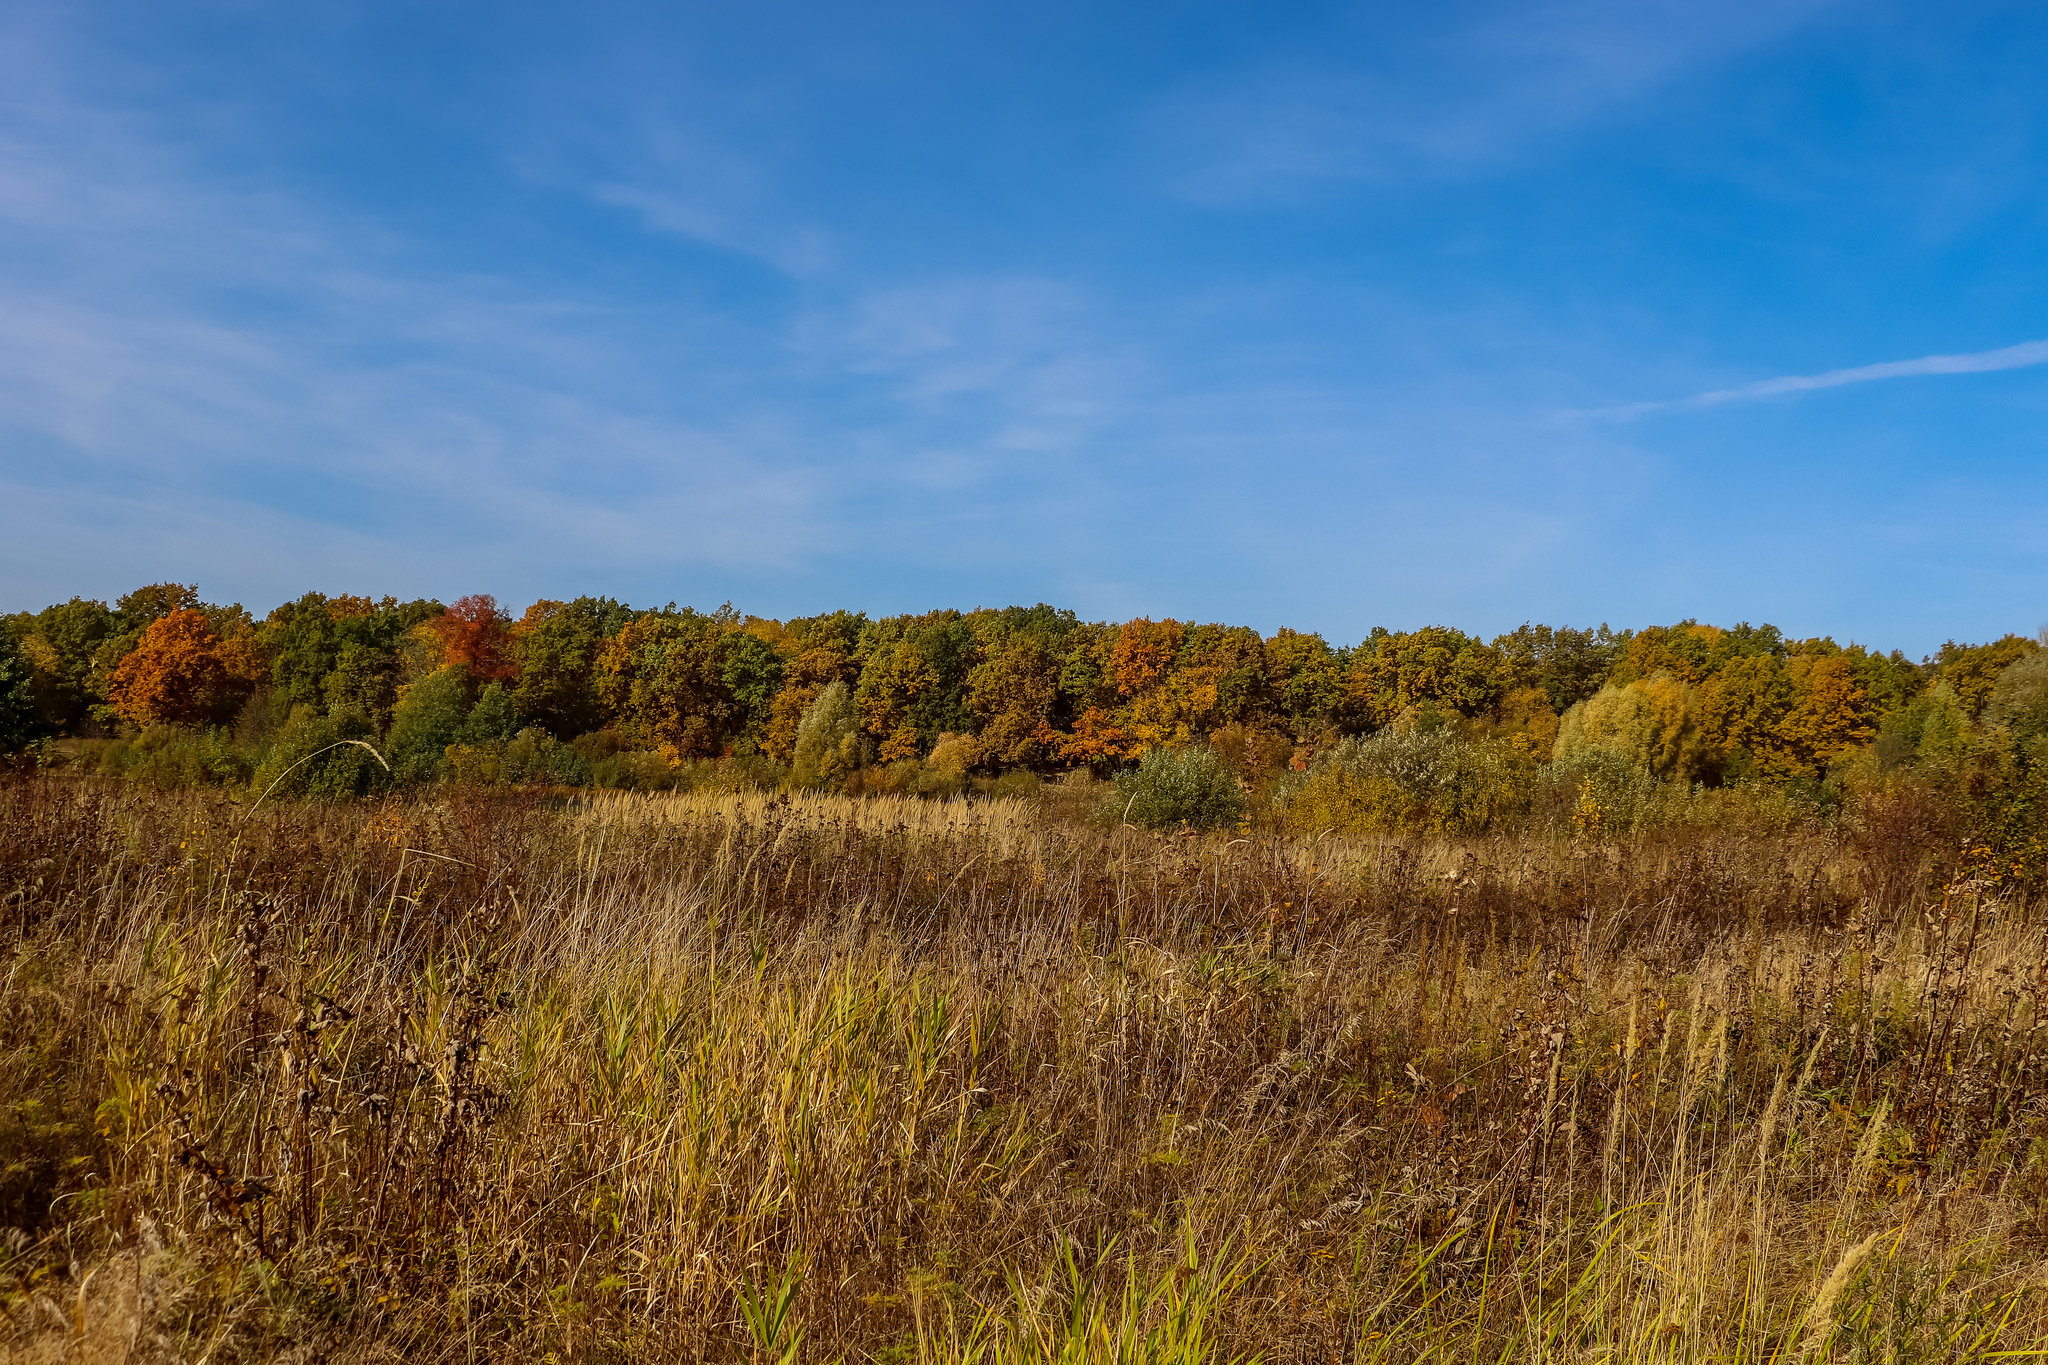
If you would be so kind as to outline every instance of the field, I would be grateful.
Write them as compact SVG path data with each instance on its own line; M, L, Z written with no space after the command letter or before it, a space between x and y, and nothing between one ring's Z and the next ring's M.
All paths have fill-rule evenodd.
M1970 1361L2044 1354L2043 1254L2048 1248L2048 955L2041 907L2011 895L1973 847L1938 838L1905 792L1787 828L1700 828L1617 841L1594 830L1478 839L1151 833L1075 820L1053 801L628 794L557 800L458 786L377 802L235 804L222 796L42 777L0 784L0 879L8 964L0 998L0 1281L11 1360L857 1361Z

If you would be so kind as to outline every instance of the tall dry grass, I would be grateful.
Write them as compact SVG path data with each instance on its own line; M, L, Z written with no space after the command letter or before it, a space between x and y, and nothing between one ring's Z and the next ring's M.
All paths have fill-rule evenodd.
M1732 830L1663 843L1170 838L1065 824L1024 803L621 795L562 805L456 791L431 801L240 808L212 797L27 780L0 787L0 880L9 958L0 998L10 1350L24 1360L329 1358L828 1361L1897 1361L2009 1359L2048 1340L2037 1290L2048 1232L2047 947L2033 907L2006 900L1981 857L1903 841L1898 813L1755 839Z

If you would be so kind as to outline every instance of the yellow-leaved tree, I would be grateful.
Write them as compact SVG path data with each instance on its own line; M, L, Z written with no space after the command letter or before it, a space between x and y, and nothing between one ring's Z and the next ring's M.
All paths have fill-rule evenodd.
M1703 756L1696 693L1689 683L1663 673L1622 686L1608 685L1590 698L1571 707L1559 722L1553 755L1560 760L1595 750L1620 754L1643 771L1661 779L1690 780L1698 775Z

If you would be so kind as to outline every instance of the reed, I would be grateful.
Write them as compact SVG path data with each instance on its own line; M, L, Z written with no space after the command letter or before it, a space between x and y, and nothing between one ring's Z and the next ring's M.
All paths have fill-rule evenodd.
M1168 837L1062 822L1037 805L700 793L551 802L459 788L387 803L262 805L72 781L0 785L0 880L9 957L0 999L8 1348L23 1360L339 1358L969 1362L2009 1360L2048 1349L2038 1290L2048 1210L2048 949L2038 915L1967 858L1874 874L1842 829L1691 833L1681 840Z

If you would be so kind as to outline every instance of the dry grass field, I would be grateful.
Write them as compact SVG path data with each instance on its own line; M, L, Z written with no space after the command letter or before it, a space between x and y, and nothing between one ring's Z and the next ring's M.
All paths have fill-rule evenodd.
M2002 897L1973 852L1929 836L1905 796L1790 833L1711 829L1631 842L1537 836L1481 841L1154 835L1066 819L1052 804L696 794L556 800L457 790L387 803L238 806L221 797L45 779L0 784L0 1164L5 1357L26 1362L167 1360L1129 1362L1975 1361L2048 1354L2048 957L2042 908Z

